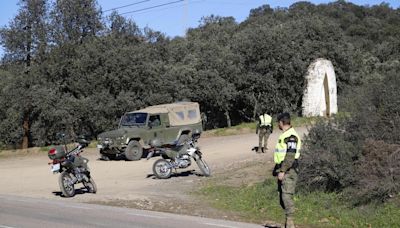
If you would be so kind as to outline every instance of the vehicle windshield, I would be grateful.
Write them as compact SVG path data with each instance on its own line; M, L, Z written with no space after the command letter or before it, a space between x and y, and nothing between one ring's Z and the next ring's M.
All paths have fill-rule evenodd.
M121 126L128 126L143 125L146 123L147 117L147 113L128 113L121 117Z

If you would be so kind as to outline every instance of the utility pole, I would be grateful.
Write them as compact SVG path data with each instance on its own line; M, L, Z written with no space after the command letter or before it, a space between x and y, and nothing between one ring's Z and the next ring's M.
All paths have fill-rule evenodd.
M188 1L190 0L185 0L184 12L183 27L183 36L186 36L187 28L188 30L188 22L189 10L188 6L189 8L189 3Z

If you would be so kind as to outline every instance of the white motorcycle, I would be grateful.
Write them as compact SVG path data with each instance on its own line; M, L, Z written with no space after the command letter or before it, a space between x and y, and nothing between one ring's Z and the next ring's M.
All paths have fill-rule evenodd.
M191 138L180 144L161 144L156 140L151 141L150 144L152 147L149 151L147 158L148 160L156 154L160 154L163 158L156 161L153 165L153 174L159 179L166 179L170 177L172 173L173 169L181 169L189 167L191 164L191 158L194 159L203 175L207 177L211 175L211 172L209 167L202 157L202 153L196 145L196 138ZM181 148L185 149L185 153L181 154L174 158L170 156L170 150L178 150L183 149Z

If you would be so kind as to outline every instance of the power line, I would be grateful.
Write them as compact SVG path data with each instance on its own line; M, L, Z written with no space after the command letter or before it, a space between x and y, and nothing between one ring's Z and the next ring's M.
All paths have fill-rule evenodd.
M120 15L128 14L133 13L139 12L151 9L160 7L168 5L174 4L185 1L183 0L177 0L179 1L174 1L158 5L153 6L140 9L136 10L123 13L119 14Z
M184 4L180 5L177 5L163 8L159 9L147 10L149 11L141 12L134 15L140 15L148 13L157 12L164 11L170 9L172 9L180 7L185 6ZM201 2L206 1L204 0L199 0L195 1L191 1L187 4L190 5L195 4Z
M113 8L103 11L103 13L105 12L112 11L118 9L125 8L130 6L137 5L142 3L152 1L150 0L143 0L138 2L137 2L122 6Z

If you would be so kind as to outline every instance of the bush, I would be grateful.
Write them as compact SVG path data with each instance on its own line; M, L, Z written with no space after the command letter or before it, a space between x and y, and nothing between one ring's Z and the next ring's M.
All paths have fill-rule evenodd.
M400 81L396 74L387 73L386 81L376 81L354 91L349 110L351 114L339 119L318 123L309 131L309 135L305 140L301 160L299 180L300 189L308 191L342 192L346 199L356 205L366 204L372 202L383 202L400 192L400 94L397 89L400 85Z
M390 198L395 197L400 191L400 145L388 144L382 141L367 140L363 150L363 155L359 161L355 164L357 168L355 173L356 185L349 191L349 195L354 197L353 202L356 204L364 204L372 202L383 202Z
M331 121L333 122L319 122L309 131L309 135L306 137L300 163L299 188L308 191L326 191L331 192L336 191L340 191L349 186L354 182L354 174L355 170L354 163L358 158L360 154L355 143L349 141L350 135L342 129L340 129L341 123Z

